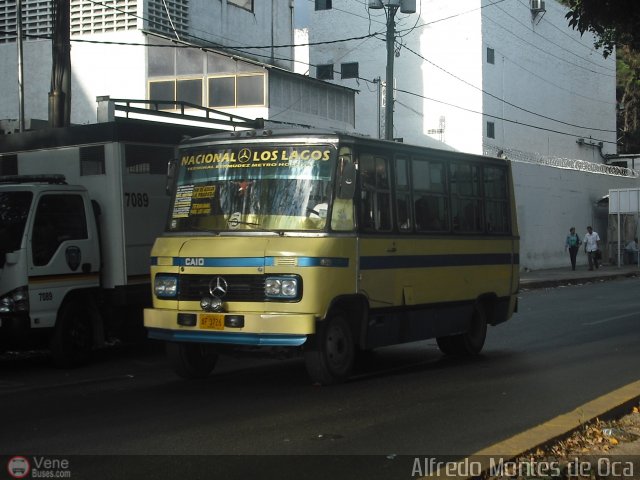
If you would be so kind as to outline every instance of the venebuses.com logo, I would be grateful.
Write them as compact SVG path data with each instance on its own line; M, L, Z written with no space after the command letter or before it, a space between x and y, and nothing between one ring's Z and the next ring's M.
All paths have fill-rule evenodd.
M9 458L7 465L7 471L10 477L15 479L34 478L62 478L66 479L71 477L70 460L63 458L53 458L41 456L34 456L29 458L20 455L16 455Z
M31 470L31 466L28 459L22 456L15 456L10 458L7 464L7 470L9 474L12 478L21 479L27 477Z

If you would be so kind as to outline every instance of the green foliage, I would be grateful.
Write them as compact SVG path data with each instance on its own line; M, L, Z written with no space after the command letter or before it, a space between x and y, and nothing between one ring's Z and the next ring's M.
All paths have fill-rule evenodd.
M620 153L635 153L640 151L640 30L640 0L558 0L570 10L566 15L569 26L583 34L588 31L596 36L594 46L601 50L605 58L616 49L617 71L617 97L618 107L617 122L620 135Z
M638 27L640 23L640 2L636 0L560 0L560 2L568 7L569 11L566 16L569 26L577 30L582 34L589 31L596 36L595 48L601 48L605 57L611 54L616 45L627 45L635 50L640 50L640 31Z

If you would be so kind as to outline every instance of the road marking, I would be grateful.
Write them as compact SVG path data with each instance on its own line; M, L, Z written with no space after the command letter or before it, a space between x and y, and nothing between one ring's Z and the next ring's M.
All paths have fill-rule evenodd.
M581 325L586 326L596 325L625 318L636 316L638 315L638 312L634 312L613 317L611 317L596 321L592 322L584 323Z
M508 439L485 448L456 463L462 464L467 463L472 464L480 463L486 471L491 465L491 460L495 465L501 460L507 462L530 450L563 436L579 427L620 407L637 402L640 397L640 380L629 384L595 399L568 412L523 432L517 434ZM424 478L445 478L442 472L438 471ZM456 477L446 477L450 479Z

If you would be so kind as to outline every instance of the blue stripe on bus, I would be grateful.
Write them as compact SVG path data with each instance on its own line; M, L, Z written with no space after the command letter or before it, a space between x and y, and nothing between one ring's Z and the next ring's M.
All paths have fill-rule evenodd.
M468 266L501 265L519 264L519 259L518 255L508 254L449 254L437 255L377 256L366 256L360 257L360 268L364 270L369 270L409 268L447 267Z
M276 257L183 257L172 257L171 266L208 267L253 267L276 266ZM349 259L341 257L296 257L297 261L297 266L302 267L349 267ZM151 257L151 266L158 266L158 257ZM193 259L198 259L194 264ZM189 264L186 263L188 258Z

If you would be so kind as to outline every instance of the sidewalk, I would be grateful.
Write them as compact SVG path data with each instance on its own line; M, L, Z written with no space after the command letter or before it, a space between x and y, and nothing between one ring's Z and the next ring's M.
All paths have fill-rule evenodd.
M638 478L640 451L640 440L637 436L640 432L640 413L632 413L619 417L622 406L635 405L638 409L638 396L634 400L621 403L612 401L609 406L602 407L602 411L597 415L592 415L580 422L583 426L591 422L597 422L590 430L599 432L600 437L605 440L604 444L613 447L608 450L600 450L601 444L596 445L585 427L577 428L570 436L571 428L567 428L567 433L558 437L542 442L543 447L537 449L547 455L553 450L557 453L556 457L566 459L579 457L583 459L592 458L591 462L597 462L597 458L602 457L616 458L634 462L635 474L627 478ZM588 282L608 280L619 278L640 276L640 268L636 265L618 265L604 264L598 270L589 271L587 265L580 265L576 267L576 271L572 271L570 265L563 268L546 269L520 272L520 288L525 291L533 289L548 288L563 285L574 285ZM621 433L632 432L636 435L635 440L618 444L618 440L614 436L615 443L609 443L602 430L598 428L598 419L612 415L615 418L621 418L613 423L623 428ZM570 451L570 447L579 445L582 450ZM536 460L548 460L548 456Z
M608 280L616 278L640 276L640 270L637 265L621 265L621 266L605 264L600 266L600 268L589 272L587 265L581 265L577 266L575 271L571 271L571 266L560 268L524 271L520 272L520 287L524 290L582 283L601 280Z

